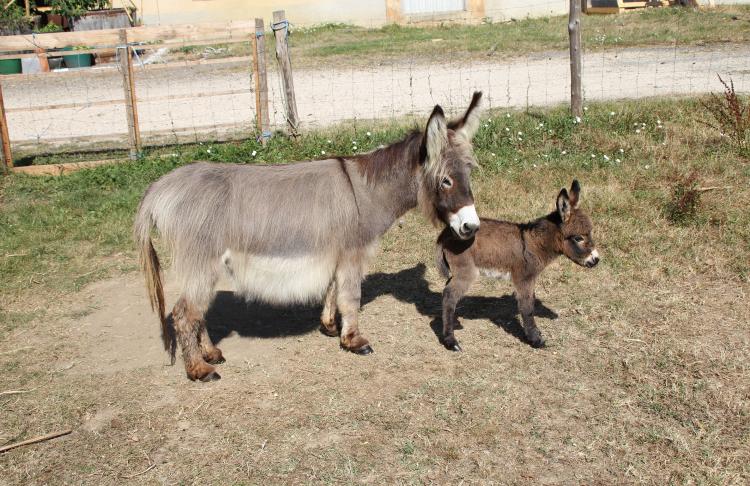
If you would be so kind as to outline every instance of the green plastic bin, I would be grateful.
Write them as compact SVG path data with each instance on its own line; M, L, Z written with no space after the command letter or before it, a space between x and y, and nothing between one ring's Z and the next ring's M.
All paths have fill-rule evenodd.
M22 66L21 59L5 59L0 61L0 74L18 74L22 72Z
M93 57L91 54L75 54L71 55L65 55L63 56L66 67L70 68L89 67L92 65L92 61Z

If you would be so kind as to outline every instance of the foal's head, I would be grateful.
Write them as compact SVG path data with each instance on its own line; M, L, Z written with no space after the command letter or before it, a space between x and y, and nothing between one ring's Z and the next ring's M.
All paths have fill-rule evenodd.
M479 127L479 104L482 92L475 92L470 105L463 117L458 120L447 123L441 106L436 105L429 119L422 139L419 199L421 207L434 223L440 222L451 227L454 233L461 239L470 239L479 227L480 222L475 209L470 183L471 168L477 165L472 146L472 139Z
M593 227L591 220L579 207L580 197L580 183L574 179L569 193L564 187L557 197L557 211L561 219L560 229L562 234L562 253L576 263L587 268L591 268L597 265L600 259L592 237Z

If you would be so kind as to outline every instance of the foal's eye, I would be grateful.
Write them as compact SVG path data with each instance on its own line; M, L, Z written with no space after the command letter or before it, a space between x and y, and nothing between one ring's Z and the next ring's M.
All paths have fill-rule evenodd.
M452 187L453 182L450 177L446 177L442 180L441 185L441 186L443 189L447 189L451 187Z
M573 241L577 243L581 243L585 240L584 239L582 236L578 235L572 237Z

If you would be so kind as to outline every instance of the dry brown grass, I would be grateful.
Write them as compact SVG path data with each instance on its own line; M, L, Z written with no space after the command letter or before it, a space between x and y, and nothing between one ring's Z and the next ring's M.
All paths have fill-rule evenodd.
M520 162L495 165L489 154L506 150L489 126L478 147L483 166L474 183L480 214L523 220L551 210L556 192L577 176L583 185L582 202L594 220L603 263L589 271L560 260L543 273L536 296L559 317L538 319L549 347L536 351L516 338L518 322L508 283L485 281L475 287L460 308L464 329L457 332L465 352L449 353L440 346L431 327L439 311L441 283L431 262L434 231L415 213L388 233L364 289L361 325L377 352L366 359L339 351L335 341L316 332L315 309L272 310L223 301L227 314L217 314L213 325L237 331L220 343L227 357L220 382L207 385L187 382L179 366L169 367L159 348L158 327L141 287L140 276L130 273L72 294L58 307L38 301L31 287L14 305L15 324L5 328L0 355L1 388L32 391L0 398L0 444L67 427L75 428L71 436L6 453L0 457L0 478L11 484L217 483L222 484L376 483L619 484L746 484L750 478L750 309L749 305L750 166L730 149L705 143L715 135L695 119L697 102L617 106L618 116L659 117L665 127L635 135L630 119L615 127L606 122L610 106L592 107L584 126L561 138L538 138L520 147ZM663 212L675 174L699 173L703 184L732 188L705 192L696 218L688 225L673 225ZM626 149L620 165L596 165L587 160L589 151L609 150ZM545 165L539 154L556 148L567 149L571 160L561 157Z

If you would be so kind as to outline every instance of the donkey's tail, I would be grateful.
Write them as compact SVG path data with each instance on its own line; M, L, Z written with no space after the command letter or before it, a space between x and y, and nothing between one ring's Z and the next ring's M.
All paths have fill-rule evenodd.
M446 279L450 277L450 268L447 261L445 257L443 246L439 240L436 244L436 249L435 260L436 266L442 276Z
M170 354L172 364L174 364L175 358L176 343L173 329L166 316L161 266L150 235L153 222L149 211L141 205L137 214L134 229L134 236L138 249L141 268L145 276L147 290L152 310L158 313L161 325L161 335L165 350Z

